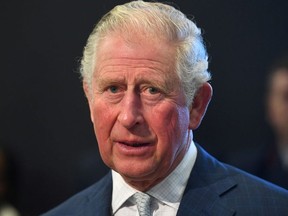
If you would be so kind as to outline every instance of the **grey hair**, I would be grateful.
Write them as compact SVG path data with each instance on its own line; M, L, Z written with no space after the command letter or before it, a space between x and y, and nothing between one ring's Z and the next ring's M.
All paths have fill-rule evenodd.
M183 13L171 6L157 2L146 2L139 0L117 6L105 15L102 18L97 24L88 38L87 43L84 49L83 56L80 67L80 72L84 82L86 82L91 89L91 83L97 60L96 58L97 48L101 42L102 39L110 33L116 31L122 33L141 30L148 34L152 34L155 36L160 37L173 43L176 45L176 72L179 77L183 89L185 93L187 105L191 105L194 97L197 91L203 84L211 79L211 74L207 71L208 67L208 58L201 34L201 30L197 27L195 23L186 17Z

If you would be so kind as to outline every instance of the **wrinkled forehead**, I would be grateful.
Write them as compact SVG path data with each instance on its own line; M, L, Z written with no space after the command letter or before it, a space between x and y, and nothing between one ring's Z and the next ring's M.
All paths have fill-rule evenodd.
M141 32L137 32L131 33L115 31L105 37L103 37L98 45L96 55L96 61L100 61L104 59L111 58L124 58L145 59L160 62L171 67L176 64L176 56L177 54L175 44L168 41L160 39L157 37L147 34Z
M141 76L144 74L151 74L155 79L155 73L167 80L173 80L175 83L178 79L176 71L176 62L174 46L170 44L154 38L150 38L142 35L135 35L132 37L128 37L115 33L104 38L99 46L96 56L96 60L97 62L94 69L94 78L98 79L105 74L113 74L117 71L119 75L123 72L127 72L131 73L136 72L140 72Z

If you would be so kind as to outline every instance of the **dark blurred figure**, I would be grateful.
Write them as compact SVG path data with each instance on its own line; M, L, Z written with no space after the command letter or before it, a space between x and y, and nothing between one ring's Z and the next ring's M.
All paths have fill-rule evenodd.
M286 57L279 59L273 64L268 72L265 100L266 112L267 121L271 129L270 133L265 134L265 141L258 147L246 150L237 154L229 155L224 160L259 177L274 183L284 188L288 189L288 55Z
M0 148L0 216L18 216L20 215L10 202L10 186L11 180L9 174L10 174L9 169L9 164L7 159L7 155L6 155L4 150Z
M287 189L288 189L288 55L275 63L270 70L268 78L267 93L267 118L270 125L273 131L274 135L274 143L270 145L263 159L263 163L259 168L257 175L268 180L273 182Z

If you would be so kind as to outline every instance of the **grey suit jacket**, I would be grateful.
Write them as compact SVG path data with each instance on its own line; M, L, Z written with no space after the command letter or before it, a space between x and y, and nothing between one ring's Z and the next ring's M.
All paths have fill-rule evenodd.
M197 158L189 179L182 199L179 208L177 216L194 216L203 215L207 216L211 215L222 216L240 215L247 216L251 215L256 216L288 216L288 191L235 168L220 162L203 150L200 146L196 145L198 150ZM59 206L44 214L43 216L106 216L111 215L112 181L111 171L98 182L85 190L77 194Z

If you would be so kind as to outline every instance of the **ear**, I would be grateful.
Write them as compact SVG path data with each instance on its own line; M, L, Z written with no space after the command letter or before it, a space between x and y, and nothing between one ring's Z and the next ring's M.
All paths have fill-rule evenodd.
M91 88L87 82L83 81L83 89L85 94L88 101L89 108L90 112L90 117L92 122L94 122L93 112L92 110L93 100L92 95Z
M196 129L197 129L201 122L204 116L209 103L211 99L213 90L212 89L211 85L207 82L206 82L199 88L193 101L192 105L190 109L190 116L189 129L195 130Z
M89 84L87 82L83 81L83 88L85 95L89 102L90 98L90 94L91 96L90 90L91 92Z

